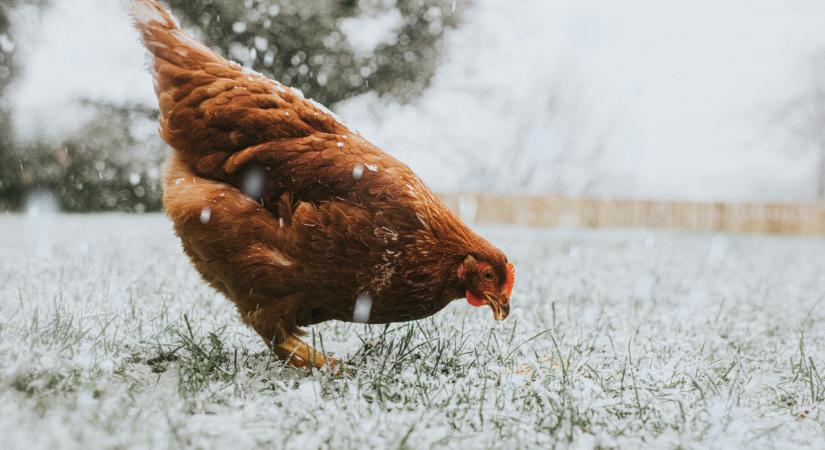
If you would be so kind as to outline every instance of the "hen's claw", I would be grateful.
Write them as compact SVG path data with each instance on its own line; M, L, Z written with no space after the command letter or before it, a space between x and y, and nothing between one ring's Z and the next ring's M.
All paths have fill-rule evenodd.
M326 355L303 341L295 335L291 335L281 343L276 344L273 348L278 357L286 361L289 366L297 368L321 368L326 366L333 370L341 366L341 361L336 358Z

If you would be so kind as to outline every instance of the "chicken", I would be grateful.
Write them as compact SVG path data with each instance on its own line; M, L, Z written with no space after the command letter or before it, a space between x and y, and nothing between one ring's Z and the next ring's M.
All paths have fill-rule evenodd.
M407 167L348 128L334 114L297 91L226 60L182 32L170 13L153 0L134 0L130 13L149 53L159 107L161 136L172 148L164 178L163 204L186 253L203 278L235 304L244 323L252 327L279 356L295 367L324 366L328 358L302 341L303 327L330 320L382 323L415 320L433 315L455 299L465 298L473 306L489 305L497 321L508 317L515 270L503 252L471 230Z

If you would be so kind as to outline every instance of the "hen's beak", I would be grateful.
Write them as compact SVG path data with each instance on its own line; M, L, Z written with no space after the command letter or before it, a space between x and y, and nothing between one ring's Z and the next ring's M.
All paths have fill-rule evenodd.
M509 298L504 294L499 295L498 297L494 297L492 294L484 293L486 302L492 309L494 319L499 321L504 320L508 317L510 311Z

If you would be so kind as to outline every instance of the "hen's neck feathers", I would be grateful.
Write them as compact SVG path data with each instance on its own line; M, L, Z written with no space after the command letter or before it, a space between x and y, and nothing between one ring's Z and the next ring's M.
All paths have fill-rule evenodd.
M506 257L501 251L476 233L442 203L439 207L440 217L432 221L426 236L417 243L418 250L452 267L453 272L468 254L491 263L506 264Z

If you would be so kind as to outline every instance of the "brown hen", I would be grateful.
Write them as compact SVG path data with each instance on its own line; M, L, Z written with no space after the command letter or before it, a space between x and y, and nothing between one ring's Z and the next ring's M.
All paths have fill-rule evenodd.
M295 366L325 365L325 357L300 340L301 327L329 320L383 323L420 319L436 313L452 300L465 297L472 306L491 305L496 320L507 318L514 275L513 266L500 250L475 233L444 205L409 168L346 127L330 112L295 90L231 63L183 33L170 14L154 0L135 0L130 11L150 55L159 107L162 138L173 148L164 180L163 204L183 244L183 248L205 280L235 303L244 322L253 328L279 356Z

